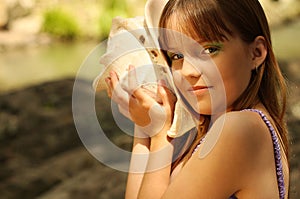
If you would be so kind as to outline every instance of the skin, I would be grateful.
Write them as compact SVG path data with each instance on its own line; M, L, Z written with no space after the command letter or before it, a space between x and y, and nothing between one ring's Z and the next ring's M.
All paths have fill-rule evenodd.
M232 104L246 88L250 80L251 72L264 61L267 54L264 37L258 36L252 43L247 44L238 37L232 37L228 35L228 39L220 44L208 42L199 42L206 54L214 61L223 81L213 81L216 71L204 66L192 64L184 56L185 52L174 52L169 55L173 62L172 67L175 84L182 93L189 101L194 109L202 114L213 114L214 119L213 124L208 133L207 140L217 138L216 144L205 157L199 158L200 152L208 146L205 141L198 150L183 167L176 168L176 173L170 179L171 161L173 150L166 133L171 124L176 98L163 85L159 86L158 92L162 100L159 104L164 108L166 115L165 126L155 136L139 140L135 139L134 151L138 153L145 149L150 154L147 163L148 168L159 163L153 152L159 151L159 155L164 158L165 163L163 167L158 168L154 171L143 174L130 174L128 180L126 198L206 198L220 199L229 198L233 193L239 198L247 199L260 198L278 198L277 182L271 136L268 129L257 113L249 112L232 111ZM157 102L141 89L136 89L132 94L129 101L130 114L136 124L145 125L151 121L147 115L151 106ZM225 89L226 99L226 113L212 111L212 103L217 107L219 102L213 102L211 95L217 95L221 86ZM113 71L107 81L109 88L111 94L118 83L118 78ZM262 104L258 104L255 108L263 111L272 122L266 110ZM288 176L287 160L283 157L285 176ZM285 177L286 185L289 180ZM131 65L130 70L135 70ZM191 87L195 89L189 91Z

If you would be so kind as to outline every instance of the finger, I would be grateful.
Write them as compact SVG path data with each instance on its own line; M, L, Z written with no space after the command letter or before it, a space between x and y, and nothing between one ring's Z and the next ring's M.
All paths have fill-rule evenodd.
M131 96L129 98L129 107L131 107L136 108L138 105L138 103L135 97Z
M118 81L118 80L114 79L116 80L111 80L112 82L112 84L114 88L112 91L111 89L112 93L112 99L124 108L128 109L129 97L128 93L124 90L122 88Z
M110 77L106 77L108 78L105 78L106 86L107 84L107 89L106 89L108 97L111 98L112 94L112 90L111 86L112 88Z
M137 78L136 68L133 65L129 65L128 78L128 86L130 94L134 96L135 98L135 94L137 91L137 93L141 91L141 90L137 88L139 88L139 84Z
M143 107L137 99L132 96L129 99L129 113L131 118L134 123L140 126L144 126L148 125L151 121L151 119L149 116L149 108L145 107Z
M114 90L118 84L119 82L119 78L116 72L114 71L110 71L110 76L112 89Z
M170 89L168 89L164 80L160 80L159 82L158 89L158 94L162 101L163 105L170 104L171 106L175 103L177 99L175 95L172 93Z
M110 74L110 76L105 79L106 82L108 87L107 92L108 96L117 103L125 110L128 110L128 95L121 87L119 83L119 78L116 72L115 71L111 71Z
M138 83L137 79L136 70L134 66L133 65L129 65L128 72L128 91L130 95L133 95L134 91L138 88Z
M144 102L148 99L151 98L144 89L140 87L138 83L136 70L134 66L133 65L129 65L128 80L129 91L130 95L134 96L139 102ZM152 102L155 100L150 100L152 104Z

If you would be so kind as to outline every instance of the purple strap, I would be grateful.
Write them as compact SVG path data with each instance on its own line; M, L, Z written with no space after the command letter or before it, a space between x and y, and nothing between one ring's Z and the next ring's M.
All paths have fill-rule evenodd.
M274 154L276 167L276 171L278 186L280 199L284 199L285 198L285 194L284 177L282 164L280 152L280 146L276 132L271 123L263 113L262 111L255 109L246 109L243 111L252 111L258 113L261 117L269 129L272 138L274 150Z

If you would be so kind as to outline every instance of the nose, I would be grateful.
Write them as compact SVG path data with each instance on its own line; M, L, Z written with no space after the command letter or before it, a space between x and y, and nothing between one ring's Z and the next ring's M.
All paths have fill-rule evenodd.
M202 74L202 72L200 68L201 67L195 67L193 64L186 60L184 60L181 71L181 75L188 79L190 78L194 79L196 78L200 78Z

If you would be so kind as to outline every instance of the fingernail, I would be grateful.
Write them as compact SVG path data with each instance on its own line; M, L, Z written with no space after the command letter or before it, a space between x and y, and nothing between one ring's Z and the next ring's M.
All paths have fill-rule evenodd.
M162 79L158 81L158 85L161 86L166 86L166 84L165 80Z
M163 94L165 93L165 87L162 85L161 84L158 88L160 93Z

